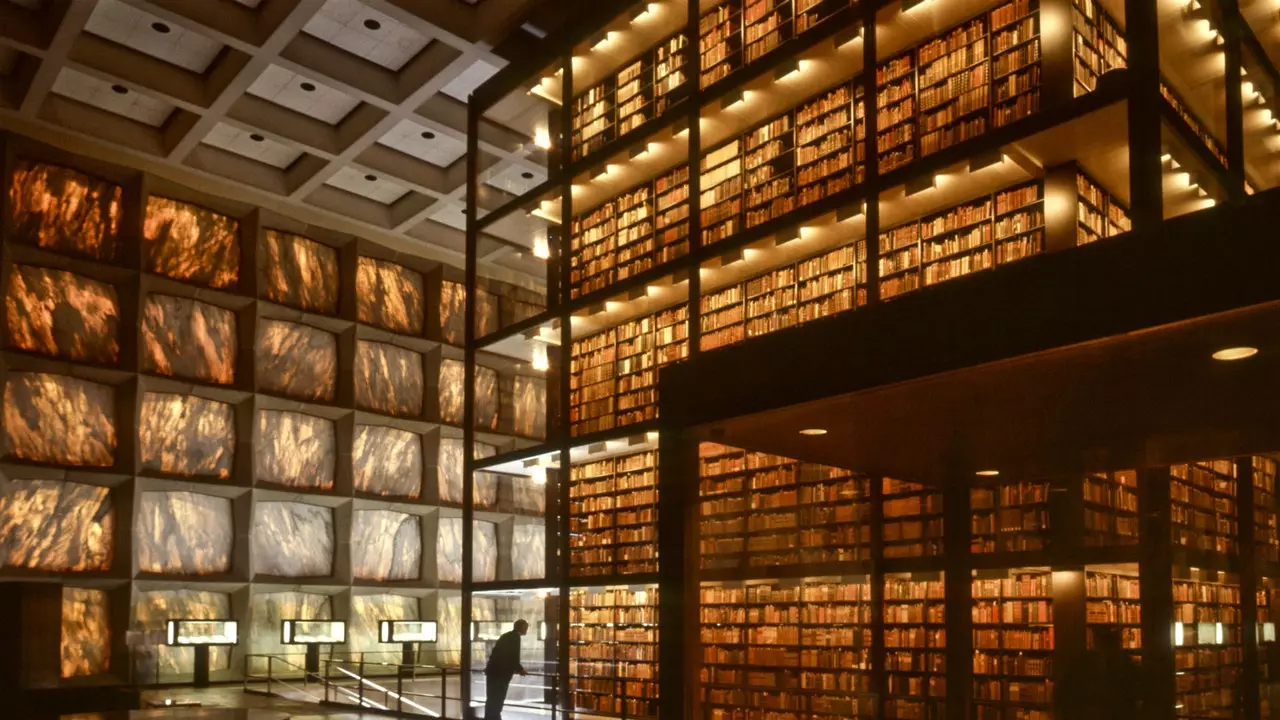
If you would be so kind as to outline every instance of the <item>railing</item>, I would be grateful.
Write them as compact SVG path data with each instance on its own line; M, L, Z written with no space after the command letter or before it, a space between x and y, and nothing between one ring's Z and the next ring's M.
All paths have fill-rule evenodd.
M524 665L548 667L552 672L533 671L524 676L514 676L511 689L520 690L524 696L541 694L542 701L525 699L512 701L510 690L504 706L506 710L524 710L534 714L547 716L553 720L563 717L567 717L567 713L558 705L559 676L554 672L556 663L539 661L524 661ZM485 687L485 673L483 669L473 669L472 674L472 705L477 719L484 716L486 693L477 690Z
M350 705L373 710L448 718L451 707L456 711L461 709L460 686L454 694L449 693L449 678L454 677L460 684L460 672L456 669L433 666L367 661L359 653L352 659L322 659L320 673L309 672L303 666L276 655L246 655L243 688L245 692L276 695L281 693L281 688L295 692L304 700L316 703ZM394 676L394 687L384 679L381 683L369 679L370 674ZM266 674L250 671L254 660L266 662ZM438 692L423 692L420 683L428 686L438 682ZM250 683L267 685L265 689L250 687Z

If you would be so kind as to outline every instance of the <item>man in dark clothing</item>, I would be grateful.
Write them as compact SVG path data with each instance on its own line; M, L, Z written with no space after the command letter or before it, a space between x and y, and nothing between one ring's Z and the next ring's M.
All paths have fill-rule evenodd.
M512 678L516 673L524 677L528 674L520 663L521 651L521 637L528 632L528 622L520 618L513 625L513 630L503 634L496 643L491 653L486 666L486 691L485 720L501 720L501 714Z

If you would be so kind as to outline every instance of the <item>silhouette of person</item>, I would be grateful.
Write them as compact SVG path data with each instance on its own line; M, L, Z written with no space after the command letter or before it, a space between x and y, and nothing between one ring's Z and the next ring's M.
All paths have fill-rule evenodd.
M521 637L527 633L529 625L525 619L519 619L513 623L513 629L503 634L496 643L489 657L486 667L486 687L485 720L501 720L502 712L512 677L516 674L523 676L528 674L520 662L521 652Z
M1114 627L1099 627L1093 629L1094 647L1086 653L1080 666L1071 669L1066 689L1069 694L1067 700L1072 716L1094 720L1132 720L1138 713L1141 694L1141 678L1139 666L1130 653L1123 648L1120 633Z

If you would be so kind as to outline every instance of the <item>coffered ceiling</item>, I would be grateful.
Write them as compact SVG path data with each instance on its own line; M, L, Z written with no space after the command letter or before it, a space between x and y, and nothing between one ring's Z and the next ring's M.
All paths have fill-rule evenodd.
M459 266L463 263L466 146L465 103L469 93L513 59L498 54L543 34L529 22L539 0L0 0L0 126L66 149L139 168L169 180ZM547 177L531 136L487 117L481 132L484 208L494 208ZM505 238L481 259L488 275L537 274L537 263L516 238Z

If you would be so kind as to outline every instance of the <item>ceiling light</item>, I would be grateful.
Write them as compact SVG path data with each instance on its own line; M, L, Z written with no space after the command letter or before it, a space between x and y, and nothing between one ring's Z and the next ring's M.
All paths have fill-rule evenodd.
M548 129L544 128L536 128L534 138L534 143L537 147L548 150L552 147L551 137Z
M171 32L171 28L166 24L158 21L151 24L151 28L156 32L163 34L167 34Z
M114 84L110 87L115 93L123 95L129 93L128 89L124 86L119 84Z
M1223 361L1231 361L1245 359L1255 355L1259 352L1256 347L1244 346L1237 346L1222 349L1217 351L1212 354L1213 359Z
M828 431L822 428L807 428L799 430L799 434L806 436L819 436L826 435Z
M262 142L266 139L261 134L253 133L249 136L252 141L257 142Z
M532 250L532 254L536 257L544 260L549 259L550 255L549 240L546 233L542 232L534 236L534 242Z
M436 136L434 132L428 131L424 131L420 134L423 139L430 140L434 139Z
M306 92L311 92L315 90L316 86L312 83L303 81L300 85L301 89Z
M532 345L531 362L532 367L535 371L544 372L550 370L549 358L546 344L539 341L534 341Z
M367 174L363 176L366 181L373 182L377 181L376 175L371 174Z
M370 18L363 21L364 27L372 31L376 31L381 29L382 25L378 20Z
M986 477L994 477L1000 474L1000 470L990 469L980 470L975 473L977 476Z
M521 172L521 178L528 180L532 180L535 176L534 173L527 171Z

